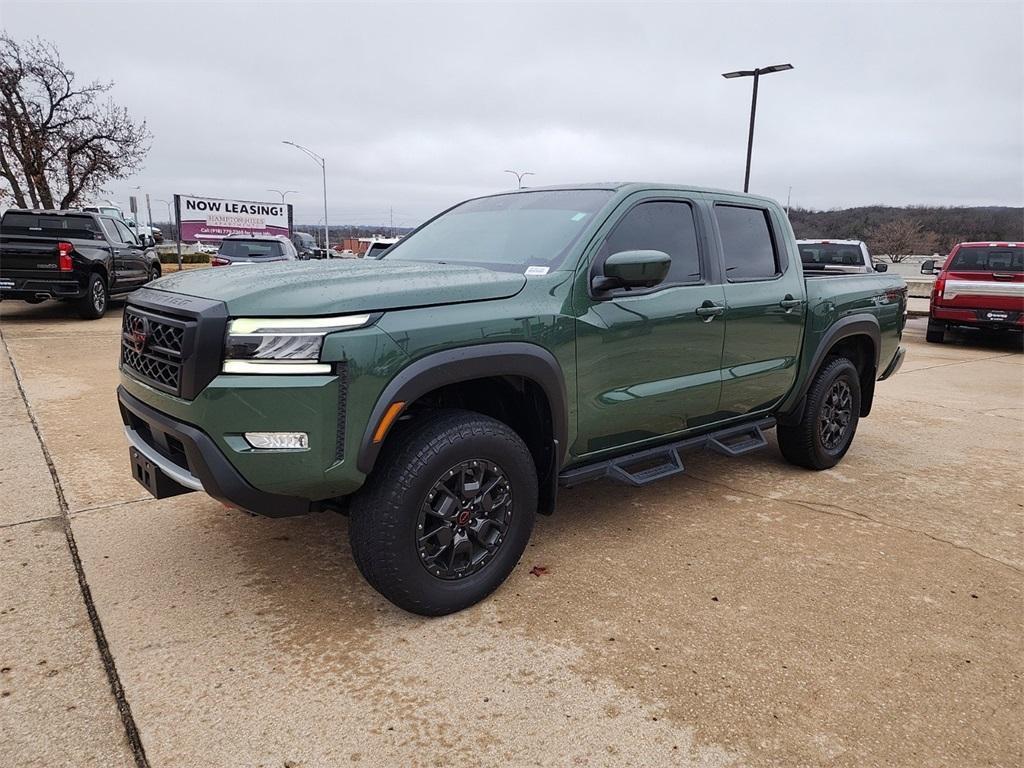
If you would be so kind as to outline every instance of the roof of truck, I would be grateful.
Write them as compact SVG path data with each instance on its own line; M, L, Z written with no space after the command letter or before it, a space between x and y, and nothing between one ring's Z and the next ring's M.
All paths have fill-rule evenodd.
M658 182L614 181L606 182L591 182L529 187L509 190L496 194L521 193L544 191L575 190L595 189L629 193L633 191L652 190L673 190L699 193L736 195L776 203L774 199L767 197L738 191L684 184L673 184Z
M36 215L75 215L80 216L105 215L78 209L34 209L8 208L3 213L24 213Z
M1024 246L1024 242L992 241L973 241L969 242L962 242L957 244L956 247L1013 247Z

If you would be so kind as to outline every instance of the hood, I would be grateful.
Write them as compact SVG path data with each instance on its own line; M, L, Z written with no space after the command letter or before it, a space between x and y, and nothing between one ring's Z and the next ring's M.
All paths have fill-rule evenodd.
M147 286L153 289L226 302L230 316L312 316L430 306L506 298L517 294L527 282L522 274L499 272L476 267L388 260L338 260L325 261L293 261L218 267L171 274Z

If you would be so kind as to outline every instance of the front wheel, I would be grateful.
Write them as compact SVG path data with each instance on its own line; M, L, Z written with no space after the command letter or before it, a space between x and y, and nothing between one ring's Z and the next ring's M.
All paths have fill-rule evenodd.
M147 283L151 282L160 278L162 273L161 268L159 264L153 264L148 267L147 273Z
M777 427L777 433L780 449L785 459L791 463L814 470L821 470L833 467L841 460L850 447L858 425L861 397L859 373L855 365L848 358L836 357L827 362L815 376L806 395L806 405L802 420L797 425Z
M109 295L106 283L102 276L97 273L92 273L89 278L85 295L78 302L78 311L80 316L85 319L101 319L106 312L109 301Z
M532 531L538 496L536 471L530 452L519 436L505 424L476 412L444 410L420 417L406 429L392 435L367 483L351 501L349 537L354 559L364 578L387 599L407 611L428 616L446 615L477 603L501 585L520 559Z

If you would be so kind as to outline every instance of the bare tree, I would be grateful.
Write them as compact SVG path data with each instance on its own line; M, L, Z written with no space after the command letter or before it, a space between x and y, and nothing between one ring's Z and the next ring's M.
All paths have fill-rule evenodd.
M912 253L914 246L922 239L923 231L921 225L908 218L899 218L879 224L869 232L868 239L870 250L874 253L887 256L892 263L899 263Z
M66 67L54 45L38 38L22 44L5 34L0 34L0 197L10 197L18 207L69 208L86 196L97 193L107 181L126 177L138 169L148 150L151 137L145 122L134 123L125 109L104 97L114 84L95 81L76 86L74 72Z

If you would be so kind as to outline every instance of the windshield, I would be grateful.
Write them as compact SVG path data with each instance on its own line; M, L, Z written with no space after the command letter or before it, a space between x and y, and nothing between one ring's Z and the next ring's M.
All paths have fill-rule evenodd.
M607 190L553 190L500 195L468 201L445 213L393 246L384 258L411 261L469 264L497 270L522 272L527 267L557 268L595 213L601 209L613 194Z
M961 248L954 257L948 268L954 271L1004 272L1024 272L1024 247L1008 247L990 246L988 247L969 247Z
M806 265L865 266L866 262L859 245L851 244L836 244L832 243L824 244L816 243L812 244L799 244L798 246L802 262Z
M300 245L302 247L315 247L314 237L306 233L298 232L293 235L296 241L296 245Z
M235 260L259 260L280 259L283 255L280 242L253 240L223 240L220 246L219 254Z

